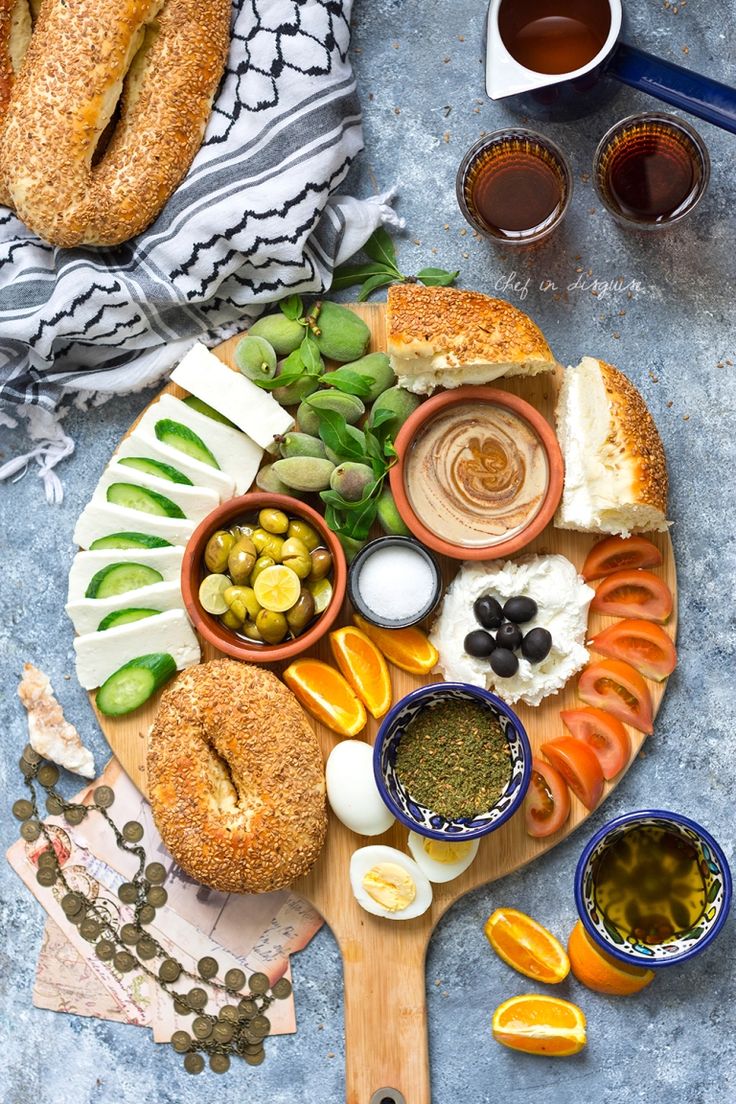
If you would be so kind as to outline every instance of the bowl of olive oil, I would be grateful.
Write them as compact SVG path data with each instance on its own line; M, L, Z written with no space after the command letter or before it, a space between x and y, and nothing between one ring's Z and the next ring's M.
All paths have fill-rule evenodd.
M588 843L578 863L575 878L576 907L587 932L601 948L622 962L654 968L682 963L703 951L719 933L729 912L733 887L728 863L720 846L703 827L681 814L658 810L643 810L621 816L605 825Z

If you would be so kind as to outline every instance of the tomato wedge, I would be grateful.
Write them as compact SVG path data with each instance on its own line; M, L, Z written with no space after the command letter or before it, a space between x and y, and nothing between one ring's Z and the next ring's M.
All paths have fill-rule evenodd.
M643 570L621 571L607 577L599 584L590 608L592 612L623 618L637 617L656 622L665 622L670 616L673 606L672 594L664 581L650 572Z
M581 674L578 685L579 696L589 705L600 708L640 731L650 735L653 730L653 707L651 697L644 679L629 663L616 659L606 659L590 663Z
M598 759L590 747L581 741L564 735L542 745L541 750L553 767L559 772L576 795L589 810L594 809L603 794L604 776Z
M568 788L563 777L555 768L534 755L530 784L525 797L524 806L527 833L532 837L539 838L547 837L557 831L568 819L570 808L570 798Z
M583 566L582 575L586 581L596 580L623 569L635 569L660 566L663 561L662 553L652 542L642 536L633 536L626 538L612 536L597 543L588 554Z
M619 719L601 709L590 707L561 711L560 716L563 723L574 738L582 741L590 747L598 759L605 779L612 779L628 763L631 752L631 741L627 731Z
M646 677L659 682L667 678L675 668L677 660L676 649L670 637L658 624L638 619L626 619L610 626L598 634L590 641L589 646L592 650L609 657L624 660Z

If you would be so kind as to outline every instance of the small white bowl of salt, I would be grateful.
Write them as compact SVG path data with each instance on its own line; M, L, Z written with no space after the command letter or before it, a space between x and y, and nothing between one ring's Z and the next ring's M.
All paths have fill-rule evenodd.
M350 567L347 586L349 599L357 612L373 625L388 629L407 628L422 621L432 613L441 599L444 587L439 565L433 554L414 538L386 536L369 542L357 555Z

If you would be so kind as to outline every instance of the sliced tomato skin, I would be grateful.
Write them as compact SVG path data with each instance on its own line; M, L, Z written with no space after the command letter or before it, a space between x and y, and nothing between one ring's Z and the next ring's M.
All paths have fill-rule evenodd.
M587 707L579 709L561 711L560 716L563 723L574 738L580 740L589 746L598 759L605 779L609 780L617 775L628 762L631 754L631 742L629 734L619 719L599 708Z
M567 785L561 774L551 765L535 755L532 764L532 775L525 799L524 806L527 833L534 838L543 838L553 834L566 822L570 811L570 797Z
M586 581L596 580L620 571L660 566L663 561L662 553L652 542L643 537L634 535L628 538L617 536L608 537L597 543L588 554L583 566L582 575Z
M586 704L602 709L647 735L653 732L653 708L651 696L642 676L629 663L616 659L604 659L589 664L581 674L578 685L578 694Z
M589 643L589 647L600 654L627 662L647 678L660 682L667 678L675 668L677 661L677 654L674 644L668 634L658 624L639 619L626 619L610 626L595 636Z
M589 810L593 810L601 798L604 785L604 776L598 759L590 747L581 741L568 736L563 736L541 745L541 751L556 770L558 770L574 793Z
M649 571L641 570L620 571L606 577L599 585L590 607L591 612L625 618L640 618L661 623L666 622L672 612L673 604L672 594L667 585L663 580Z

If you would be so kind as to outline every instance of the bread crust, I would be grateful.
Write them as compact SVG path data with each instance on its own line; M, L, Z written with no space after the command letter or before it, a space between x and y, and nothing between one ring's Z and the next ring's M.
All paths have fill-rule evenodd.
M155 218L186 172L201 143L215 93L223 72L229 40L230 0L164 0L113 0L44 0L21 73L16 78L0 146L0 176L19 217L41 237L55 245L116 245L141 232ZM120 99L120 116L108 146L98 163L92 163L98 142ZM145 37L145 51L136 53Z
M188 669L164 692L150 736L147 765L152 811L164 843L181 866L192 878L222 892L262 892L283 888L310 869L324 845L327 825L323 761L317 739L295 697L269 670L224 658Z

